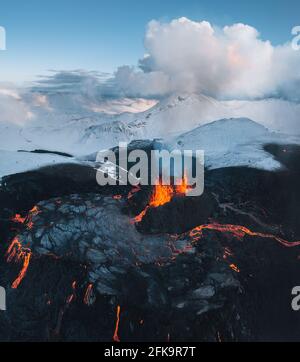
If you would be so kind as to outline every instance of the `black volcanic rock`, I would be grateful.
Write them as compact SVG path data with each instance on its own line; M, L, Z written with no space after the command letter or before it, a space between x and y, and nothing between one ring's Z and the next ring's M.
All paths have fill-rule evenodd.
M218 208L216 200L208 191L199 197L187 197L179 196L175 197L168 203L155 208L149 208L142 220L141 223L137 224L138 229L144 232L151 233L182 233L189 230L198 225L208 223L214 216Z

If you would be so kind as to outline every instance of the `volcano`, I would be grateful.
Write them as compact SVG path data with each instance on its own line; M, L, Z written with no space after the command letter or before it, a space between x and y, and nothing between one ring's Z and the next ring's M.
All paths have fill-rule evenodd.
M42 105L34 103L32 120L24 126L1 124L2 157L0 195L0 285L7 290L7 312L0 314L0 340L21 341L173 341L182 342L205 341L256 341L299 340L299 317L291 308L292 290L299 282L300 226L298 208L300 202L299 183L299 167L300 159L299 138L291 126L295 124L294 109L289 102L279 100L247 101L223 101L197 94L174 94L156 102L141 100L131 105L125 100L116 103L110 113L106 102L95 109L92 100L66 91L60 94L40 90ZM181 178L183 183L166 185L158 180L157 185L129 185L99 186L96 181L97 151L102 148L114 151L117 160L120 154L117 145L119 141L129 141L128 150L144 150L147 155L153 150L205 150L205 189L201 196L189 197L186 177ZM276 106L290 115L285 129L271 127ZM127 113L128 108L137 107L136 112Z
M297 314L291 310L291 290L296 285L299 272L300 231L297 209L300 198L298 187L300 150L297 145L267 144L262 150L282 167L270 170L241 166L207 169L204 195L197 197L186 197L183 189L165 185L100 187L95 182L95 170L91 167L71 163L47 167L31 172L4 177L1 189L1 237L0 284L8 290L6 304L10 306L5 315L1 314L0 340L31 341L213 341L297 340L299 336ZM244 119L250 130L255 129L254 138L268 137L268 130ZM232 121L215 123L212 127L225 123L229 133ZM177 140L185 140L188 135Z

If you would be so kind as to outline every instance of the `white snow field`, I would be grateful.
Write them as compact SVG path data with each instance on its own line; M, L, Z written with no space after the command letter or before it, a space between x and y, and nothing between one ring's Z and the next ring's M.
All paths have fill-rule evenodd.
M65 163L79 163L76 159L71 158L57 155L53 154L45 154L25 152L10 151L0 150L0 179L4 176L12 174L19 173L31 170L40 168L40 167L58 164Z

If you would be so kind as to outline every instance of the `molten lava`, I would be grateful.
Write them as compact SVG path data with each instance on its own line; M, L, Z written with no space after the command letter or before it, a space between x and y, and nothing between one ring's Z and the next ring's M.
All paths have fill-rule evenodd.
M147 212L148 208L149 210L149 205L147 205L145 209L138 215L134 218L134 222L137 223L141 222L143 218Z
M11 221L18 223L22 223L23 225L24 221L25 223L26 217L22 217L20 214L16 214L15 216L11 218Z
M150 207L158 207L170 202L173 196L174 190L172 186L159 184L154 187L154 189L149 204Z
M72 286L73 293L68 296L67 296L65 304L59 309L59 311L56 326L53 331L54 336L58 336L60 333L62 323L64 315L66 311L70 306L73 301L75 300L76 296L76 291L75 293L76 285L76 281L73 281ZM51 305L51 300L50 303Z
M12 242L7 251L7 262L11 262L14 258L16 262L23 261L23 265L22 268L14 282L13 282L11 287L14 289L18 288L19 285L25 276L28 268L31 257L32 254L30 249L27 249L23 248L20 242L17 237L15 237Z
M244 226L228 224L221 224L214 223L210 224L204 224L197 227L191 230L189 234L194 241L200 240L202 237L202 230L207 229L217 231L225 233L232 233L236 237L240 239L247 235L257 237L274 239L282 245L286 247L294 247L300 245L300 241L290 242L284 239L272 234L268 234L257 232L252 231Z
M156 184L149 203L150 207L156 207L161 206L171 201L171 199L175 196L181 195L185 195L189 188L187 181L187 177L185 176L184 176L179 185L163 185L160 181L157 186Z
M174 196L185 195L189 188L187 182L187 178L185 175L182 180L180 185L164 185L160 182L156 185L155 185L149 202L145 209L138 215L134 219L135 223L141 222L147 211L149 207L154 208L161 206L171 201Z
M27 216L23 217L19 214L16 214L12 219L11 217L11 221L18 223L25 224L28 229L32 229L34 224L33 225L32 217L38 214L40 211L37 206L34 206L29 212Z
M233 270L238 273L240 272L239 268L234 264L230 264L229 267Z
M118 304L117 308L117 312L116 321L115 329L113 337L113 341L116 342L120 342L120 340L118 334L120 318L120 307Z
M89 284L86 290L84 297L84 302L86 305L90 305L90 300L92 293L93 284Z
M185 195L190 188L191 188L188 184L188 179L186 175L183 176L185 177L183 177L180 185L176 185L175 188L176 194L180 194Z

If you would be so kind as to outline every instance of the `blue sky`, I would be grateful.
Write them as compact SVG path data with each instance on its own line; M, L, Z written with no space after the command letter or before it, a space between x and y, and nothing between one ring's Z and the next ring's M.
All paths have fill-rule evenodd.
M238 22L250 24L260 31L263 39L269 39L275 44L283 43L291 40L291 28L296 25L300 25L300 0L262 0L258 1L234 0L79 0L11 0L1 1L0 14L0 25L5 27L7 32L7 50L0 52L0 81L16 81L31 80L36 74L45 74L45 70L52 69L61 70L82 69L112 72L120 65L125 64L135 65L144 52L143 39L147 23L153 19L168 21L174 18L185 16L193 20L207 20L214 24L221 26Z

